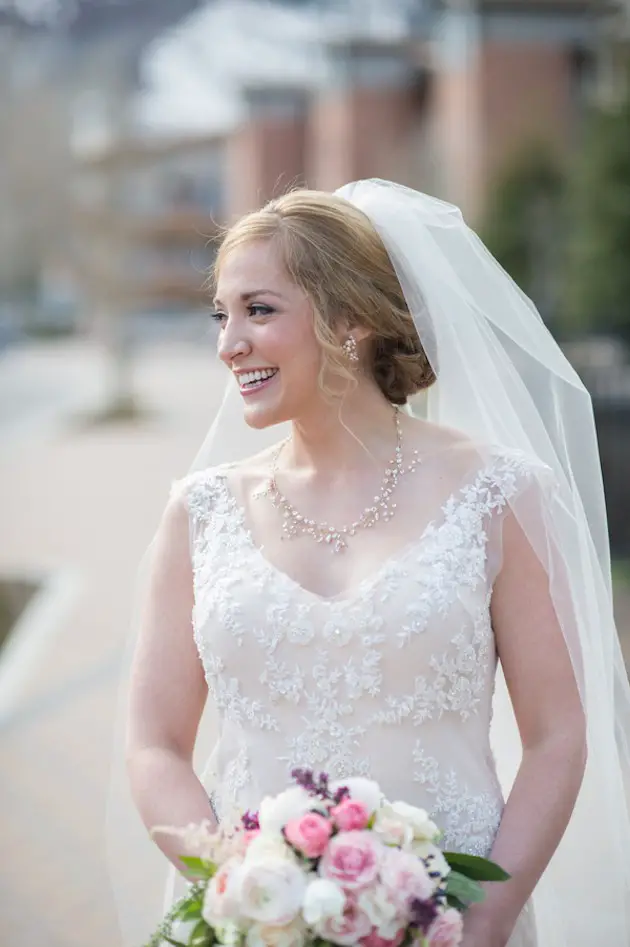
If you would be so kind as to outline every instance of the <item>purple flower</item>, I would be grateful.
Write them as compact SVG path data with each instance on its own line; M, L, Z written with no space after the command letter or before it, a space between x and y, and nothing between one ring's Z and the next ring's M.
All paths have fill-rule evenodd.
M241 819L243 827L248 831L254 831L260 829L258 813L256 812L253 813L248 810L243 814Z
M438 914L437 908L433 900L428 900L424 901L417 898L410 902L410 926L417 928L425 935Z
M338 793L332 796L329 786L329 777L327 773L322 772L316 778L312 770L308 769L295 768L291 774L294 781L310 795L320 798L324 800L336 802Z

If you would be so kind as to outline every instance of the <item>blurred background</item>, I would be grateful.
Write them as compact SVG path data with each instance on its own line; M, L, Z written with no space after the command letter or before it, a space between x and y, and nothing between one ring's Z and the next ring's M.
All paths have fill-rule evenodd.
M214 413L222 386L204 285L218 229L236 216L296 184L329 190L361 176L389 177L459 204L498 258L529 295L593 395L607 497L619 630L630 662L630 182L630 6L626 0L60 0L0 0L0 840L0 941L27 947L114 947L119 944L104 860L103 824L117 672L132 610L135 569L159 518L171 480L185 472Z

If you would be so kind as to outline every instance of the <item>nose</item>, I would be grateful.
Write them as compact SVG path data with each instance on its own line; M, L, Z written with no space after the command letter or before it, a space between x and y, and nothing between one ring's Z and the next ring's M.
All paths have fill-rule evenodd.
M251 351L251 345L247 339L243 337L242 326L240 332L238 326L228 318L219 337L217 349L220 358L229 368L238 357L247 356Z

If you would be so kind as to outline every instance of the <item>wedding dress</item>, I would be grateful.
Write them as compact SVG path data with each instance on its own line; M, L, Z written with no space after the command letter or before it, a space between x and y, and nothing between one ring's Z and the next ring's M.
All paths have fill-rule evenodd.
M427 496L424 480L396 523L409 533L397 547L383 545L382 563L355 587L328 599L294 577L270 553L270 544L250 531L246 511L232 487L231 464L260 453L290 433L290 424L257 431L246 424L238 384L230 377L221 406L187 477L175 486L189 510L195 591L193 629L211 695L196 738L195 761L219 818L234 807L256 808L264 795L282 790L296 764L342 777L355 772L373 776L387 795L426 807L444 830L447 847L482 854L489 852L520 762L521 741L494 644L489 601L502 561L502 524L512 515L537 558L572 663L587 721L588 758L583 783L566 831L511 937L510 947L589 947L596 941L615 947L630 946L630 690L614 620L609 545L600 459L591 398L533 306L491 256L456 207L392 183L374 180L350 183L335 194L366 214L387 249L425 352L438 381L406 406L415 416L486 445L465 473L445 463L445 494ZM148 844L129 789L124 757L126 716L133 655L142 621L137 617L123 663L107 822L108 857L125 947L135 947L160 916L165 859ZM137 602L141 603L150 574L152 543L138 573ZM166 897L167 909L180 880L173 869Z
M308 767L336 778L360 775L377 780L388 798L424 806L444 832L444 848L488 856L505 806L490 745L491 712L497 661L490 616L492 585L500 564L500 520L510 500L532 480L532 461L519 452L495 449L451 495L418 537L408 542L355 588L331 599L307 590L266 558L248 530L245 515L229 485L229 465L198 472L177 483L174 490L184 498L190 515L195 594L193 630L210 692L220 716L220 735L206 780L217 817L234 809L256 808L262 797L288 786L293 767ZM535 947L534 921L527 910L520 919L509 947Z

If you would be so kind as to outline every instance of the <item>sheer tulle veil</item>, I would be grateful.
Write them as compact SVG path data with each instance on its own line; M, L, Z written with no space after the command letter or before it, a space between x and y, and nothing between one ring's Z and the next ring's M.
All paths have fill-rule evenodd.
M476 441L526 452L540 472L536 499L515 497L511 508L548 575L549 589L574 667L588 723L588 760L583 784L569 827L534 896L540 947L591 947L595 940L616 947L630 944L630 691L613 616L609 543L599 454L590 397L533 306L468 227L456 207L388 181L368 180L350 184L335 192L368 216L388 251L437 382L408 407L432 422L458 428ZM135 637L132 633L123 675L107 829L110 871L126 945L139 945L162 915L166 862L152 845L133 808L126 785L122 745L128 671ZM239 392L230 378L221 407L191 469L197 469L247 457L285 434L277 428L261 432L249 429L243 420ZM520 759L521 747L505 684L499 672L494 704L492 741L504 790L508 794ZM197 762L201 773L211 756L216 728L210 707L197 741ZM138 596L141 600L150 547L140 570Z

